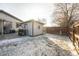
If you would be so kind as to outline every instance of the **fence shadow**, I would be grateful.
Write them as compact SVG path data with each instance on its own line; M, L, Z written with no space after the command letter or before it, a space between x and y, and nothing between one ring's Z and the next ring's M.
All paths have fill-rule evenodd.
M67 50L62 48L62 45L61 47L56 44L57 43L52 42L48 42L48 46L54 48L55 48L55 50L57 55L55 56L73 56L73 55L69 49L67 49Z

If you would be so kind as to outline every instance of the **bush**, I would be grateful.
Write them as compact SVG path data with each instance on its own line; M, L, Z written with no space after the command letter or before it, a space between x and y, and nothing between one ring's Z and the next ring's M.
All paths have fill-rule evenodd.
M18 31L18 35L21 36L25 36L26 34L26 30L22 29L19 29Z

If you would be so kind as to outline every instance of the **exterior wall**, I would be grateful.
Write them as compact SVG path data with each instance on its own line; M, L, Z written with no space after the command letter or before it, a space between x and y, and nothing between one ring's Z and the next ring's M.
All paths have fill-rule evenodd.
M22 22L15 19L10 16L8 16L8 15L1 12L0 15L0 19L7 21L12 22L12 29L16 30L17 29L16 24L16 23L20 23Z
M27 32L27 35L32 36L32 22L27 22L29 23L25 23L21 24L20 28L23 29L27 30L26 34Z
M2 27L3 23L4 22L0 21L0 33L2 33Z
M27 30L28 28L27 32L28 30L28 35L32 36L32 22L28 22L30 23L27 23Z
M33 33L34 36L37 35L43 34L43 25L39 23L35 22L34 21Z
M18 27L21 29L23 29L27 30L26 34L27 32L27 35L31 36L35 36L38 35L43 34L43 25L39 23L34 21L29 21L31 22L26 22L20 25L22 26ZM40 28L39 29L39 27L40 27Z

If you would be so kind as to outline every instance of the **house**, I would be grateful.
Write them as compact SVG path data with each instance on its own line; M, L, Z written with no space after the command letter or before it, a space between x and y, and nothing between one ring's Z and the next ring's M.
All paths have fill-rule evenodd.
M11 31L9 30L17 30L18 28L19 23L22 23L23 21L12 15L2 10L0 10L0 34L4 35L3 34L5 31L7 33Z
M32 36L36 36L42 34L43 34L43 28L44 30L43 25L45 24L38 21L32 20L27 21L22 23L21 24L20 28L23 29L25 29L27 32L26 31L27 35Z

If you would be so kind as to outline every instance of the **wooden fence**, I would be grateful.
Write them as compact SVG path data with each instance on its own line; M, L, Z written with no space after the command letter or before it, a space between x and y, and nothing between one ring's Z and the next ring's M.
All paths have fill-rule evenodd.
M79 55L79 26L77 27L70 28L62 27L46 27L46 32L48 33L55 34L59 34L63 35L65 35L63 34L68 35L76 49Z
M69 36L71 40L73 43L73 44L75 47L79 55L79 27L74 27L70 29L69 32Z
M46 27L46 32L52 34L64 34L62 35L66 34L65 35L68 33L68 29L65 27Z

